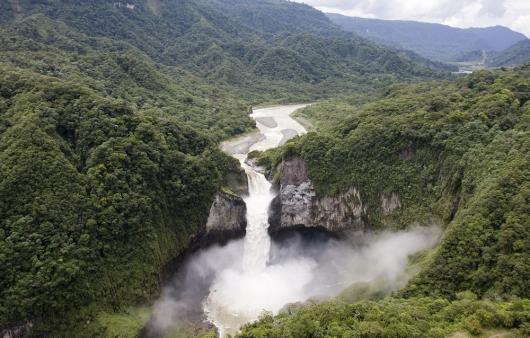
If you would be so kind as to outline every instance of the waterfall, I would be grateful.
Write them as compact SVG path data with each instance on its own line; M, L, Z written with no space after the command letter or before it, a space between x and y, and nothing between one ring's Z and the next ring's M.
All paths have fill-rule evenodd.
M264 176L263 174L257 172L248 165L243 164L248 179L249 191L249 195L245 200L247 207L247 224L246 235L244 239L244 246L243 267L244 271L251 271L265 268L267 263L271 244L271 241L267 231L268 225L268 207L274 196L270 191L271 185Z
M440 228L436 226L411 228L407 231L358 234L354 242L349 241L326 240L306 243L298 237L281 243L273 243L268 234L268 210L274 195L271 191L271 185L259 170L247 164L248 153L255 150L265 150L279 146L292 136L303 134L306 130L288 115L303 106L284 106L257 110L251 116L256 119L259 132L226 142L221 147L227 153L238 159L247 176L249 194L244 199L247 206L247 220L246 237L232 241L223 246L214 246L199 252L188 262L176 284L165 288L164 294L154 307L152 325L161 332L170 332L170 328L187 327L190 320L195 324L197 319L197 302L202 302L202 309L208 322L216 326L221 338L236 334L244 324L257 320L264 311L277 314L288 304L335 296L347 286L357 283L371 283L375 291L383 293L399 289L410 277L406 270L409 255L434 247L440 238Z
M290 114L305 105L268 108L257 110L251 115L256 121L261 137L258 139L250 137L250 146L242 153L230 153L238 159L247 176L249 189L249 194L245 199L247 207L247 226L244 241L244 249L241 267L228 269L219 274L210 289L210 293L204 304L204 308L209 320L217 326L221 337L235 333L242 324L257 319L263 310L276 311L285 304L283 300L291 297L295 302L296 293L282 297L280 303L275 297L270 297L264 288L281 289L277 283L283 284L289 281L279 281L270 277L267 265L270 253L271 241L267 230L268 226L268 208L275 195L271 191L271 185L264 175L245 163L247 156L250 151L258 150L262 151L277 147L295 135L300 135L306 132L305 128L292 118ZM226 147L241 150L240 145L249 142L248 137L236 141ZM291 271L303 276L307 269L303 268L299 271ZM244 285L242 289L237 289L239 285Z

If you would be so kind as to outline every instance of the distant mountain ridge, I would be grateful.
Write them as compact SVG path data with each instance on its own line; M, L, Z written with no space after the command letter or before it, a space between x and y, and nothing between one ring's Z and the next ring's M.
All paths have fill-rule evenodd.
M503 51L495 55L488 60L488 65L492 67L511 67L523 64L530 61L530 39L526 39L519 42L510 47Z
M129 43L151 57L154 61L173 66L177 65L203 78L233 87L248 89L258 87L255 91L258 95L271 86L262 84L268 81L286 81L313 85L329 79L354 77L344 83L358 82L357 77L380 74L390 74L396 79L436 75L432 70L447 72L451 70L446 65L430 63L418 56L399 55L393 51L344 30L332 23L325 14L307 5L287 1L265 0L260 1L242 0L184 0L174 1L136 0L120 1L95 0L88 2L77 0L62 1L34 0L21 0L16 9L9 0L0 3L0 22L15 24L24 18L36 14L43 14L53 20L61 21L79 32L91 37L105 37Z
M350 17L337 14L327 13L330 20L345 30L356 33L365 38L389 46L411 50L425 57L435 60L447 62L454 61L463 54L481 50L499 52L522 40L528 39L525 35L502 26L482 28L472 28L462 29L439 24L410 21L387 20Z

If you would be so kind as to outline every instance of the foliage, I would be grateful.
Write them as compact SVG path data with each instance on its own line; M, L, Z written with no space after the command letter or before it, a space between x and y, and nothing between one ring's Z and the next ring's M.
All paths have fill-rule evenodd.
M102 308L119 309L122 305L147 299L158 289L158 275L165 263L184 250L204 226L213 194L224 184L223 179L229 172L238 172L237 161L221 154L212 140L171 115L148 114L120 100L105 96L76 81L63 80L1 65L0 85L0 275L0 326L30 318L38 324L40 320L61 321L64 314L96 301Z
M4 67L27 69L52 79L64 80L85 85L105 96L123 100L151 115L162 116L174 116L186 121L188 125L203 131L208 130L213 139L218 140L244 132L255 125L247 115L247 105L222 90L215 88L204 81L176 67L164 66L159 64L129 45L100 38L90 38L83 34L74 31L62 23L51 20L41 14L21 20L0 31L0 62L4 62Z
M257 323L247 324L237 336L243 338L282 337L386 337L391 338L400 337L409 338L416 337L420 338L428 337L437 338L448 337L459 332L467 332L473 335L481 334L491 329L500 329L511 337L525 337L529 334L528 325L530 318L530 304L528 300L500 303L463 299L451 302L446 300L431 298L398 299L387 298L381 301L366 301L350 304L334 301L297 307L291 307L274 317L269 314L264 314Z
M106 328L105 333L102 335L109 338L119 337L128 338L136 338L139 331L140 332L147 323L150 315L149 310L145 308L139 308L137 309L129 309L122 313L101 313L97 319L99 327Z
M361 199L368 210L366 222L376 227L405 227L415 222L430 223L435 218L448 225L443 241L422 273L410 283L403 293L407 296L422 295L453 297L460 291L470 290L478 295L493 298L530 297L530 290L526 282L530 277L529 179L530 175L529 134L530 65L512 71L478 72L455 81L436 82L392 87L381 99L360 105L343 100L330 100L307 108L300 114L316 122L317 130L289 143L282 149L270 152L259 162L273 167L286 156L303 156L307 165L309 174L319 195L332 195L354 185L360 192ZM382 211L382 198L394 195L399 197L401 208L389 216Z

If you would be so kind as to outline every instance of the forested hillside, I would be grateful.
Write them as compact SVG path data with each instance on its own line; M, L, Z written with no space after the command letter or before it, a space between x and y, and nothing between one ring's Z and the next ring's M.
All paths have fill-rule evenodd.
M357 34L368 39L388 46L410 50L430 59L442 61L458 61L459 56L472 52L483 51L499 52L526 38L523 34L515 32L505 27L500 26L483 28L472 28L464 29L438 24L410 21L385 20L351 17L331 13L327 16L336 24L346 30Z
M428 224L434 219L440 219L446 228L443 240L437 249L426 256L420 273L399 293L384 301L345 305L342 301L291 310L275 318L265 317L258 323L247 327L241 336L306 336L307 331L319 332L324 336L443 337L462 329L472 334L480 334L491 328L519 329L512 334L523 337L529 335L530 306L528 281L530 277L530 156L530 64L514 70L480 71L455 81L431 82L415 85L395 86L376 101L364 104L357 98L327 101L305 109L301 114L316 123L317 131L289 143L281 150L269 152L263 162L272 167L283 158L298 155L304 158L311 178L319 194L327 197L355 186L370 211L369 218L374 227L405 227L416 222ZM381 217L379 210L381 193L399 195L402 210L392 218ZM495 301L519 299L525 300L502 304ZM473 302L478 297L486 302Z
M119 308L122 304L147 299L158 287L157 275L164 264L184 249L202 229L213 194L221 186L227 173L238 170L235 162L219 152L211 138L189 126L174 116L153 114L136 109L132 104L100 94L79 81L62 80L1 65L0 118L0 213L2 221L0 236L0 264L2 268L0 318L1 327L29 318L37 325L41 319L53 326L53 318L60 320L67 312L71 319L81 307L97 301L98 308Z
M503 51L497 54L495 54L492 58L488 60L488 65L494 67L511 67L523 64L530 61L530 40L526 39L517 43Z
M247 112L252 103L307 101L356 90L373 91L394 82L443 77L450 68L409 54L400 54L374 45L333 25L323 14L307 6L283 1L181 1L87 1L16 0L0 2L0 276L0 329L31 325L34 336L97 336L106 335L102 317L105 313L120 314L129 306L149 301L159 290L163 266L183 252L203 231L214 193L227 184L226 176L240 172L236 161L219 152L217 145L222 139L249 131L254 125Z
M523 274L502 283L504 263L516 264L517 259L528 260L528 255L519 256L519 250L528 250L526 244L518 249L507 247L490 248L497 254L493 257L478 254L490 245L499 245L502 229L524 241L528 241L527 227L517 227L528 222L527 205L516 202L527 199L528 157L528 120L530 93L530 66L513 71L479 72L453 82L431 82L410 86L397 86L389 90L383 98L361 106L342 100L328 101L305 109L301 114L317 122L319 131L291 143L283 150L284 155L301 154L306 161L312 179L321 195L331 195L350 186L359 188L364 199L377 210L380 193L398 193L404 208L398 219L391 222L396 226L405 226L414 220L427 219L431 215L437 215L450 225L445 245L456 245L447 251L455 254L437 256L445 261L433 265L433 269L443 269L443 273L436 274L436 278L447 279L450 284L436 289L441 279L422 290L426 293L447 296L470 289L477 294L528 296L529 290L523 285L530 271L526 268L510 272ZM456 254L459 242L465 238L477 240L460 248L468 251L468 255ZM459 280L459 268L450 264L460 264L467 267L465 278ZM475 245L477 257L469 256L470 245ZM512 257L498 260L503 250ZM448 240L451 236L464 236L453 242ZM476 231L475 236L463 235L468 231ZM281 159L276 151L273 161ZM386 225L383 219L374 225ZM477 270L476 274L471 273L470 269Z
M3 2L1 10L12 14L3 20L8 24L15 17L21 18L43 13L52 20L63 22L71 29L91 37L103 37L128 43L145 53L156 62L171 66L176 65L232 91L237 91L238 95L260 102L264 99L287 100L305 100L317 98L337 92L358 89L363 85L381 86L381 82L411 79L419 77L442 75L427 67L443 71L452 70L446 65L424 62L428 67L418 65L419 57L411 61L407 55L400 55L381 47L376 46L334 26L324 14L308 6L284 1L251 1L247 0L199 1L182 0L178 1L129 1L129 9L125 3L115 3L105 0L60 2L40 0L19 1L19 12L8 2Z

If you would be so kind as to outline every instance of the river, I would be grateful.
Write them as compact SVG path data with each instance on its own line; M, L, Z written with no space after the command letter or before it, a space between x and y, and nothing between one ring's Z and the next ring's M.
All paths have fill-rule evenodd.
M274 196L271 190L271 185L264 175L245 163L248 153L255 150L262 151L280 146L289 139L307 132L303 126L291 117L292 113L307 105L291 105L257 109L250 116L255 119L259 132L226 142L222 145L222 149L239 160L247 175L249 186L249 195L244 199L247 206L247 226L243 254L242 266L238 269L230 268L222 271L211 286L209 295L204 304L204 308L209 320L217 326L221 337L235 333L242 324L256 319L264 311L270 311L275 312L285 305L284 300L280 303L273 298L268 297L266 292L263 288L263 280L269 278L267 263L270 255L271 241L267 230L268 226L268 208ZM297 295L293 293L293 300L297 300ZM277 290L275 285L270 284L273 289ZM240 290L233 289L242 286ZM275 283L273 279L268 283ZM260 281L253 282L256 278Z
M384 294L403 287L411 276L406 269L409 255L433 247L439 239L439 227L411 227L407 230L396 232L386 231L361 233L357 231L337 239L325 234L311 232L309 238L294 232L294 237L283 240L271 241L268 232L268 209L274 195L271 191L271 185L261 173L245 163L248 153L255 150L264 150L277 147L292 137L306 133L304 127L289 115L305 105L293 105L256 109L251 116L256 120L258 131L224 143L222 149L239 160L248 177L249 195L244 197L247 207L247 229L244 239L230 241L224 246L215 245L193 253L180 267L154 306L149 329L153 332L152 337L163 337L168 332L179 332L191 326L204 325L208 329L211 322L216 326L221 337L237 333L241 326L256 319L265 311L276 314L289 304L334 297L350 286L365 288L368 284L373 290Z

